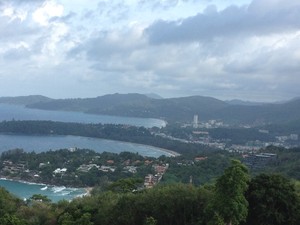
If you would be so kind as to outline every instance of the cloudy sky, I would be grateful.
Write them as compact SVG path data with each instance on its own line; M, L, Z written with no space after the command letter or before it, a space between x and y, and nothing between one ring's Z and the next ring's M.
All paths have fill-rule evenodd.
M174 97L194 95L210 96L222 99L238 99L261 101L273 101L289 99L300 95L300 0L294 0L87 0L0 0L0 96L11 96L40 94L55 98L93 97L111 93L156 93L166 97Z

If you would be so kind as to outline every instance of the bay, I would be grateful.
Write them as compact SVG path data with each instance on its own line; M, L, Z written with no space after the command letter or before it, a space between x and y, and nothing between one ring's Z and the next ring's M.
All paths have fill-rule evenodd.
M5 104L0 104L0 121L8 120L44 120L62 122L92 123L113 124L123 124L135 126L142 126L148 128L155 127L164 127L166 124L166 122L160 119L148 118L122 117L118 116L96 115L92 114L88 114L80 112L60 111L55 111L43 110L27 108L23 106L19 105Z
M145 156L158 157L161 155L171 156L172 154L155 147L123 142L102 139L73 136L65 136L11 135L6 135L2 134L0 137L0 153L12 149L20 148L28 152L34 151L38 153L44 151L68 148L77 148L90 149L100 153L105 151L109 152L118 153L125 151L133 152ZM137 118L99 115L95 115L78 112L52 111L25 108L25 106L5 104L0 104L0 121L19 120L42 120L64 122L93 123L112 124L123 124L135 126L143 126L147 128L156 126L157 127L162 127L166 125L166 122L162 120L149 118ZM0 179L0 186L4 187L9 191L22 199L31 197L34 194L40 194L45 195L54 202L64 199L69 200L82 195L86 192L82 189L50 186L39 184L32 184Z
M131 143L101 139L84 137L74 136L39 136L17 135L0 135L0 153L10 149L21 148L28 152L34 151L38 153L50 150L54 150L68 148L78 148L91 149L100 153L105 151L109 152L118 153L125 151L137 153L144 156L157 157L163 155L170 156L174 155L161 149L150 146L142 145ZM74 198L85 194L85 190L83 189L49 186L38 184L23 183L21 182L0 179L0 186L4 187L11 193L23 199L28 199L34 194L40 194L45 195L54 202L65 199L66 200L70 200Z
M72 188L61 186L49 186L42 184L29 183L10 180L2 179L0 179L0 186L4 187L7 190L14 195L22 199L29 199L32 195L37 194L45 195L46 196L53 202L57 202L61 200L71 200L77 197L83 196L86 192L85 189L81 188Z
M28 152L34 151L38 153L50 150L53 150L69 148L73 148L90 149L100 153L105 151L108 152L118 153L126 151L131 152L137 153L143 156L158 157L162 155L171 156L172 154L155 147L125 142L116 141L104 139L94 138L75 136L48 136L26 135L8 135L0 134L0 153L12 149L20 148Z

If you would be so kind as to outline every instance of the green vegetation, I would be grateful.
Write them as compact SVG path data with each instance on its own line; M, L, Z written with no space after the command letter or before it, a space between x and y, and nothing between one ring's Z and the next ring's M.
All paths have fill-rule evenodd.
M282 176L274 174L270 175L265 174L261 174L256 177L252 179L247 192L247 198L249 202L249 207L248 224L280 225L281 224L299 224L299 209L299 196L296 195L295 188L291 181Z
M255 169L252 171L254 174L258 174L262 172L269 173L276 173L281 174L287 177L292 178L299 180L300 180L300 148L295 148L289 149L278 147L270 146L265 149L263 149L257 153L263 152L267 152L276 154L276 160L270 162L263 168Z
M131 186L134 182L127 180L113 182L110 190L92 192L91 196L75 199L71 202L63 201L52 203L46 199L41 201L44 196L33 196L31 202L24 202L12 196L5 189L0 189L0 223L6 225L35 225L39 224L50 225L75 225L79 224L86 225L141 225L145 224L168 225L186 225L229 224L236 225L241 224L246 225L250 224L267 225L297 225L300 218L300 199L292 181L280 175L270 175L261 174L249 180L249 176L244 166L237 161L232 161L230 166L226 169L223 175L218 178L215 184L198 187L188 184L159 185L152 189L145 189L137 192L125 191L116 187Z
M300 120L300 100L296 99L289 102L278 104L238 105L231 105L224 101L209 97L195 96L177 98L159 99L153 99L141 94L113 94L94 98L78 99L64 99L36 102L27 107L49 110L82 111L83 112L97 114L152 118L162 118L170 122L180 121L182 122L191 121L194 114L198 114L201 120L219 119L226 123L238 125L243 124L250 124L257 125L282 123Z
M150 129L121 125L84 124L74 123L68 123L45 121L5 121L0 123L0 132L4 133L14 133L48 135L74 135L103 138L146 144L172 150L181 153L180 157L171 158L165 157L160 157L159 160L165 163L169 163L170 167L162 180L163 183L171 183L178 182L189 183L191 177L194 185L202 185L212 180L221 175L224 170L229 164L231 157L241 159L240 154L233 154L220 150L215 150L207 146L191 143L185 143L174 140L163 138L152 134L157 128ZM83 164L88 162L88 156L93 157L93 153L87 153L82 157L76 157L74 152L74 161L68 162L68 157L72 157L70 152L64 156L53 161L58 163L53 163L53 167L49 166L44 168L39 175L45 178L42 180L53 180L52 173L56 168L62 168L66 167L70 173L63 181L65 185L70 185L77 184L81 186L87 185L92 186L98 182L103 182L96 177L104 177L98 171L93 169L86 175L80 175L76 174L75 168L78 168L80 163ZM277 153L277 160L268 163L265 167L251 170L250 172L256 174L263 172L273 172L283 174L291 178L300 179L299 171L300 159L299 148L291 149L269 147L266 149L261 149L262 152ZM120 172L123 171L117 165L116 173L109 173L110 180L115 180L128 177L128 174ZM44 158L38 162L35 158L37 154L31 153L22 161L27 161L31 157L32 162L44 163L50 161ZM142 167L140 165L137 175L143 176L151 171L148 166ZM28 163L29 169L37 168L38 164ZM27 174L24 173L21 178L26 180ZM105 161L99 162L99 166L105 165ZM174 129L174 132L179 129L174 128L170 125L170 130ZM194 160L198 157L205 159L203 160ZM73 179L75 175L79 175L77 179ZM110 157L117 157L106 153ZM62 181L56 180L52 182L60 182ZM83 159L86 159L85 163Z
M196 185L203 185L214 180L218 177L221 176L225 168L229 166L230 162L230 158L234 156L225 151L219 151L217 152L204 152L197 156L203 159L198 161L194 158L190 158L188 154L188 156L183 155L179 157L174 158L160 157L163 162L169 163L169 168L163 177L162 182L167 184L170 183L175 183L179 182L184 183L189 183L192 179L192 183Z
M26 203L11 195L5 189L0 189L0 224L9 225L35 225L39 224L60 225L94 225L98 224L105 225L178 225L212 225L216 224L247 225L253 224L264 225L298 225L300 210L300 189L299 181L290 180L290 178L299 179L300 148L289 149L269 147L260 151L274 153L278 156L263 167L249 171L238 161L230 159L242 159L240 154L214 150L196 144L186 143L161 138L152 134L153 130L121 125L112 125L65 123L45 121L5 121L0 123L0 132L11 133L55 135L76 135L103 138L141 143L169 149L180 152L181 156L172 158L164 156L157 158L146 158L134 153L124 152L120 154L106 153L97 153L90 150L70 150L66 149L39 153L31 152L27 153L19 149L12 150L5 152L1 155L1 176L50 184L73 186L94 186L91 196L75 199L71 202L62 201L57 203L52 203L46 196L34 195ZM153 173L153 164L169 164L168 170L164 174L160 183L152 189L143 188L144 177L149 173ZM125 169L126 165L136 167L136 173ZM104 166L103 170L99 169Z
M215 140L220 140L227 144L240 144L244 145L248 142L260 141L265 142L270 142L275 141L275 133L261 133L258 128L246 128L248 129L242 128L231 127L223 128L208 128L210 129L205 128L197 129L190 127L183 128L176 124L167 125L167 126L160 129L160 132L173 137L178 138L189 140L195 140L199 139L199 135L192 133L198 130L209 133L209 134L203 136L208 136Z
M96 186L96 185L104 187L110 182L126 178L138 178L143 179L145 175L153 172L154 158L143 157L134 153L125 152L118 154L105 152L103 153L97 153L91 150L71 150L65 149L54 151L43 152L38 154L34 152L27 153L20 149L16 149L2 153L0 160L0 175L3 177L40 183L77 187ZM149 159L152 163L146 165L144 162Z
M245 196L245 193L248 188L249 176L247 168L240 162L236 160L232 160L230 167L225 170L223 175L219 178L217 180L215 188L215 194L212 203L212 209L214 212L213 218L217 218L217 221L221 221L220 220L229 225L234 224L238 224L242 221L246 221L248 210L248 203Z
M33 104L43 102L53 101L54 99L49 98L44 96L38 95L30 95L28 96L9 97L0 97L0 103L8 104L25 105Z

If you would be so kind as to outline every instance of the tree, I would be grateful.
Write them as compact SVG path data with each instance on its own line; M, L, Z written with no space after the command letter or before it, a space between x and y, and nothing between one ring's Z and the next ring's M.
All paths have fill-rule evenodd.
M46 203L51 203L51 199L50 199L45 195L37 194L32 195L29 199L29 201L38 201Z
M126 179L121 179L111 184L108 188L110 190L115 192L124 193L132 192L138 188L142 184L143 180L144 179L138 178L124 178Z
M238 224L242 221L246 220L248 211L248 203L244 195L248 187L249 177L248 170L240 161L236 160L232 160L231 165L226 169L221 177L217 179L215 190L215 194L211 208L213 212L212 218L216 218L220 221L225 221L223 222L229 225Z
M91 214L89 213L84 213L78 220L77 219L75 224L86 225L92 225L94 224L90 221L91 219Z
M0 218L0 224L3 225L24 225L25 223L25 221L20 219L14 215L5 214L4 216Z
M157 222L154 218L150 216L151 217L147 217L145 220L144 224L147 225L156 225L157 223Z
M299 199L292 183L281 175L271 174L273 175L262 174L251 180L247 193L247 197L249 204L249 213L247 221L247 224L270 225L282 225L286 224L293 225L300 224L296 222L299 216Z
M16 197L15 197L12 195L5 189L1 187L0 188L0 218L7 214L10 215L14 214L20 206L24 204L21 200Z
M71 214L68 213L64 213L64 214L60 216L58 220L58 224L63 225L74 225L75 223L73 218Z

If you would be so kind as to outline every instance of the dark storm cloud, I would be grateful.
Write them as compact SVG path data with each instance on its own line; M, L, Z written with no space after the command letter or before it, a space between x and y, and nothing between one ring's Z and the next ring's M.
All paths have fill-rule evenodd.
M287 32L296 30L300 28L300 2L298 3L294 1L293 4L285 4L285 1L279 1L280 4L268 4L267 5L268 1L261 1L261 4L257 2L258 0L247 6L240 7L232 5L221 11L217 11L213 6L208 7L205 12L196 15L179 21L165 21L161 20L154 23L145 30L145 34L152 44L157 44L179 42L210 41L219 38L235 38L241 36L250 36L255 35L259 36L283 32Z

